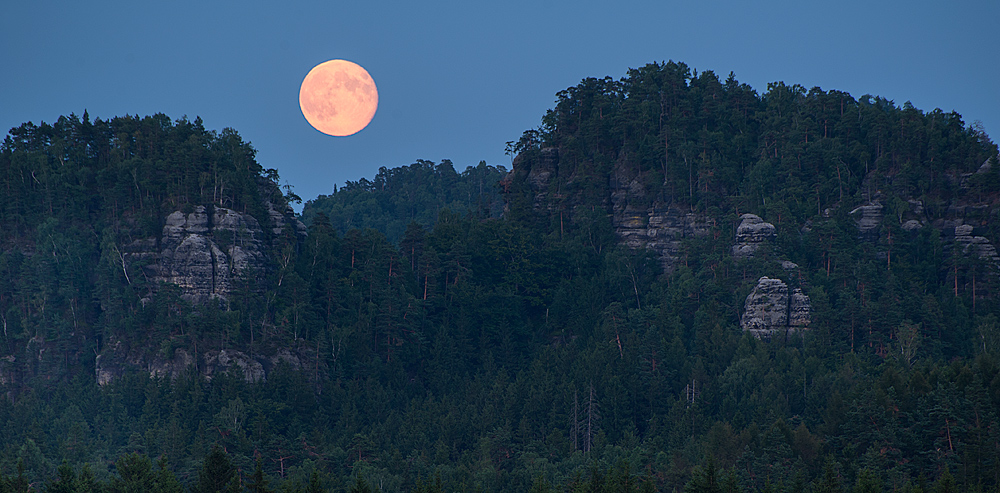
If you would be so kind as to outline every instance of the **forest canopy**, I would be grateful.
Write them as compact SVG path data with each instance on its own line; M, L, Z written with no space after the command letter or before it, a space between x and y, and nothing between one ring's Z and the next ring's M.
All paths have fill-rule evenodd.
M762 94L736 80L668 61L630 70L621 80L588 78L560 93L539 127L510 142L513 170L481 163L459 174L448 161L387 168L306 203L307 230L299 231L283 211L295 194L280 191L277 171L257 164L253 147L233 130L207 131L200 120L124 116L105 121L71 115L51 124L26 124L11 130L0 149L0 312L3 328L0 356L0 491L248 490L369 491L994 491L1000 484L1000 310L995 245L1000 201L996 144L955 113L921 110L881 98L774 83ZM163 247L175 219L229 210L258 222L260 254L220 297L199 303L183 296L191 286L150 281L154 256L131 256L130 244ZM745 301L762 277L779 278L811 299L809 328L766 340L741 330ZM621 243L622 210L641 218L675 213L705 230L678 239L673 270L666 272L653 251ZM775 236L751 257L733 256L735 230L746 212L773 225ZM228 256L240 240L219 227L202 234ZM858 206L883 211L861 227Z
M503 205L499 183L507 171L503 166L488 165L484 160L475 166L470 166L462 173L457 172L449 159L437 164L424 160L418 160L412 165L389 169L382 167L371 181L363 177L356 181L349 181L339 189L335 186L333 194L320 196L306 203L301 214L307 224L319 213L323 213L339 233L343 234L352 229L374 228L386 235L389 240L395 243L401 239L410 223L416 223L426 228L433 226L443 208L460 215L470 214L495 218L501 216Z

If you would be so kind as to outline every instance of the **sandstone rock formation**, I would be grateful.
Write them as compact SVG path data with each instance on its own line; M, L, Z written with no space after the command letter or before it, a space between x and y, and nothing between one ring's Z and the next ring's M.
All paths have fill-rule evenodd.
M638 210L627 208L613 215L612 224L621 244L633 249L650 249L657 253L664 272L671 273L682 256L682 241L687 238L705 236L710 232L711 224L701 215L682 211L676 208L651 208L644 210Z
M789 302L789 309L788 324L789 328L798 329L803 329L808 327L811 321L810 317L811 305L810 300L800 288L794 288L791 294Z
M177 210L167 216L160 238L150 238L134 242L127 247L128 259L134 263L141 263L143 273L153 287L162 282L175 284L181 288L183 299L196 303L218 298L225 299L238 275L264 266L263 233L259 224L252 216L217 206L210 214L204 206L196 206L194 211L187 214Z
M883 216L883 207L877 200L873 203L860 206L851 211L850 215L854 217L859 231L859 237L864 240L869 241L877 241L880 233L879 229Z
M961 254L965 256L974 256L979 259L984 260L995 266L1000 266L1000 256L995 248L988 239L982 236L973 236L974 227L970 225L963 224L955 227L955 232L954 243L955 247L960 249Z
M291 228L293 233L299 236L303 237L307 235L307 227L294 215L294 211L290 205L286 204L283 211L277 210L271 200L265 200L264 204L267 209L272 226L272 231L275 236L280 235L284 233L286 226Z
M535 207L540 208L547 198L547 189L550 182L557 171L558 155L558 150L552 147L541 149L539 158L534 163L528 175L527 180L532 189L536 190Z
M195 360L184 348L176 348L172 359L157 358L150 362L146 368L151 377L159 377L175 379L190 368L195 367Z
M799 268L798 264L787 260L779 260L778 263L784 270L789 271L793 271Z
M136 240L125 247L125 260L132 266L141 266L141 271L153 290L161 282L174 284L181 288L181 298L194 303L201 303L213 299L225 300L236 284L241 275L252 275L264 271L266 256L265 234L260 224L253 216L218 206L210 210L203 206L196 206L192 212L175 211L166 216L160 237ZM274 235L281 235L287 226L291 226L294 233L302 236L306 235L305 226L293 216L292 211L278 212L268 200L266 204Z
M795 288L790 295L787 285L779 279L772 279L765 276L759 279L758 284L746 298L744 310L740 323L743 330L748 331L758 338L770 339L774 333L798 330L807 328L810 322L810 300L799 288Z
M759 336L759 331L771 331L779 327L788 327L788 310L789 302L787 285L779 279L773 279L766 277L761 277L756 286L746 299L743 316L741 318L741 327Z
M523 182L529 191L534 212L558 217L560 223L580 225L582 221L593 221L595 210L609 212L612 227L621 244L634 250L649 249L657 254L664 272L671 273L681 259L683 239L707 236L715 226L706 215L667 205L660 200L651 200L639 176L635 176L634 167L624 159L615 165L608 178L608 194L603 197L584 196L587 186L580 184L593 178L586 176L560 176L560 154L557 148L547 147L528 157L523 154L514 159L512 172L500 182L507 190L516 181Z
M222 349L218 351L210 351L205 354L205 367L203 374L206 380L211 380L214 374L230 372L234 372L248 382L257 382L265 379L265 373L263 365L259 362L251 358L246 354L239 351Z
M773 224L765 222L758 216L753 214L744 214L740 217L741 222L737 229L735 240L735 244L732 248L733 256L738 259L753 257L755 253L767 242L773 240L776 236L776 230Z
M201 353L191 354L188 350L179 347L172 350L168 357L161 352L149 352L142 348L128 348L120 341L112 341L109 348L96 357L95 372L97 383L103 386L115 380L131 369L146 372L153 378L175 379L189 371L197 371L207 380L211 380L214 376L227 373L236 375L248 382L264 381L272 370L282 365L287 365L295 371L303 367L303 358L313 357L312 353L303 354L298 351L285 348L263 348L269 354L263 354L256 351L251 355L243 351L232 349L214 349Z

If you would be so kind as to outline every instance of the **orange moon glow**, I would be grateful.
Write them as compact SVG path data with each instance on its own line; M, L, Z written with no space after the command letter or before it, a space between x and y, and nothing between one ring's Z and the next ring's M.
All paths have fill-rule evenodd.
M306 76L301 85L299 96L300 108L305 118L314 128L326 134L336 136L346 136L354 134L366 127L375 114L378 104L378 95L376 85L367 70L352 62L338 59L328 61L314 67Z

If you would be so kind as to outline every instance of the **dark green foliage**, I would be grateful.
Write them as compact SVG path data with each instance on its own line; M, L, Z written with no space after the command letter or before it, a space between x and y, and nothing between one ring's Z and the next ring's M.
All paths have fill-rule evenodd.
M392 242L397 242L404 237L409 224L414 223L424 227L433 227L441 210L447 209L460 215L471 214L483 217L499 217L503 207L500 182L506 172L503 166L494 166L481 162L476 166L470 166L462 173L458 174L449 160L436 164L422 159L411 165L388 169L383 166L372 180L362 178L357 181L350 181L330 195L322 195L306 203L303 209L303 220L308 224L319 214L325 214L334 229L342 234L352 229L373 228L381 232Z
M215 445L204 459L201 467L198 472L197 482L192 487L192 491L196 493L227 493L240 491L240 482L232 463L221 447Z
M77 479L75 471L65 460L57 469L58 478L50 483L49 483L46 490L50 493L75 493L78 491L77 486Z
M684 487L685 493L720 493L723 491L715 461L713 457L709 456L705 465L695 469L692 480Z
M348 489L349 493L374 493L378 490L374 489L360 474L354 477L354 481L349 490Z
M255 149L230 128L219 132L206 130L200 119L172 121L163 114L143 118L127 116L104 121L62 116L53 125L27 123L11 130L0 146L0 226L0 324L3 328L0 352L6 359L3 371L25 385L34 375L69 379L82 371L92 376L96 356L107 340L124 340L131 344L160 346L163 339L201 335L187 331L200 325L173 291L166 289L151 295L143 260L129 260L136 240L160 235L166 215L175 210L191 211L197 205L226 207L251 215L270 233L267 201L280 210L287 203L277 186L278 172L264 169L255 161ZM73 461L83 460L89 452L77 445L86 442L86 430L73 415L66 414L60 434ZM50 356L29 366L32 344L43 346ZM216 325L227 316L212 314Z
M835 463L830 459L828 459L824 466L821 478L818 479L814 490L818 493L838 493L843 491L840 478L838 476Z
M954 478L946 466L943 472L935 484L932 491L935 493L957 493L959 490Z
M161 456L157 463L155 475L153 491L159 493L184 493L184 488L169 467L165 456Z
M110 490L116 493L136 493L153 491L156 478L150 459L146 456L138 453L130 453L120 458L115 464L118 476L112 479Z
M3 478L2 485L2 489L3 489L12 493L26 493L32 490L30 484L25 476L25 468L22 460L18 460L16 470L16 476L11 478Z
M325 491L322 485L317 472L314 470L311 476L308 484L305 489L305 493L322 493Z
M418 479L417 481L416 488L412 491L415 493L443 493L444 491L440 474L436 474L433 479L426 480L426 481ZM534 491L537 485L539 493L549 491L545 488L552 488L543 478L536 478L535 482L532 487Z
M255 462L255 466L253 474L248 478L244 485L245 489L248 493L270 493L273 491L269 486L269 480L263 470L261 460L258 458Z
M860 473L853 489L852 488L852 493L880 493L883 491L882 482L876 473L870 469L865 468Z
M957 253L943 229L902 230L900 221L912 216L909 199L921 199L927 218L939 218L951 205L995 201L997 178L986 171L965 181L997 148L951 113L925 112L878 98L773 83L762 96L739 82L670 62L633 69L623 80L589 79L558 94L556 107L510 148L519 153L506 190L507 212L498 215L500 169L482 164L459 175L447 162L386 169L308 204L309 236L266 231L268 269L237 286L225 304L192 305L180 299L180 287L145 287L141 266L125 264L121 249L162 229L164 214L208 204L245 211L267 226L266 199L283 208L276 173L254 162L253 148L232 131L209 132L199 122L171 121L162 115L91 122L71 116L54 124L14 128L0 152L0 314L4 330L0 344L0 490L103 491L299 491L787 491L988 490L997 486L1000 394L1000 288L990 266ZM674 207L712 219L709 236L683 239L674 272L666 274L655 257L618 246L607 200L613 170L643 188L629 208ZM762 275L780 277L812 299L812 324L806 334L761 342L738 329L745 298ZM730 248L739 213L755 212L776 225L779 238L756 259L734 260ZM206 354L224 349L261 363L267 378L251 383L235 370L202 378ZM859 237L853 207L875 199L883 206L884 219L869 237ZM117 350L141 362L98 387L94 370ZM198 359L198 367L168 378L150 378L148 369L183 352ZM552 155L558 149L559 166L541 191L521 176ZM996 218L971 207L962 219L995 244ZM800 267L788 274L775 261L788 259Z

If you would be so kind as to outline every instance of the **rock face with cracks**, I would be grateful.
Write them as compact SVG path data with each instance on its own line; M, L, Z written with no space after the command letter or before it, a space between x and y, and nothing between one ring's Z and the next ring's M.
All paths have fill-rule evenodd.
M707 215L651 199L641 176L635 174L634 166L624 160L616 163L608 176L606 194L599 197L587 196L585 191L590 187L582 184L593 178L574 171L565 176L566 171L561 168L560 151L556 148L548 146L529 156L523 154L514 159L512 171L500 184L507 189L517 182L523 184L529 192L531 206L535 214L551 217L560 228L581 227L590 228L597 217L606 213L619 244L634 250L649 250L655 253L665 273L673 272L683 256L683 243L685 239L709 236L715 224Z
M732 249L733 256L738 259L753 257L755 253L766 243L772 240L776 237L776 229L773 224L763 221L759 216L752 214L744 214L740 217L741 222L737 229L735 240L735 244Z
M877 202L860 206L852 210L849 214L855 219L860 239L868 241L877 241L880 233L879 229L883 216L883 206Z
M258 291L265 288L260 281L270 267L279 241L286 241L288 235L301 239L307 235L306 227L296 218L290 206L277 207L266 198L262 204L266 214L253 215L217 205L198 205L171 212L162 219L163 226L159 235L136 240L124 246L119 254L122 268L130 285L144 280L143 304L148 302L155 293L168 285L177 286L180 298L193 304L224 303L238 290ZM176 378L187 371L195 371L209 379L220 373L234 373L248 381L265 380L268 372L282 360L296 368L300 367L301 352L269 347L199 349L196 342L163 341L159 351L135 342L110 341L96 358L95 373L97 382L102 385L109 383L130 369L148 372L153 377Z
M191 212L174 211L167 216L160 237L135 241L127 247L132 265L142 265L141 272L154 288L161 282L177 285L181 290L181 298L199 304L211 299L226 299L240 275L264 269L263 232L257 220L248 214L243 214L219 206L210 211L203 206L198 206Z
M209 300L225 301L241 279L248 282L249 287L256 285L252 277L266 270L265 234L260 224L253 216L222 207L208 208L199 204L191 212L175 211L166 216L161 235L157 238L147 238L134 241L126 247L124 258L131 270L143 275L153 290L161 283L175 284L181 291L181 298L194 303L203 303ZM295 234L305 236L305 227L287 211L282 214L267 201L268 213L274 235L281 234L286 226L291 226Z
M797 287L790 293L787 285L779 279L772 279L765 276L760 278L756 286L746 299L743 314L740 322L742 330L750 332L758 338L769 339L776 333L783 333L807 328L810 322L810 299Z
M995 248L988 239L982 236L973 236L974 227L970 225L965 224L955 227L954 246L965 256L974 257L984 261L995 267L1000 265L1000 256Z
M122 376L128 371L140 371L147 372L151 378L175 379L189 371L196 371L209 381L215 376L228 373L249 382L265 381L269 373L283 364L296 371L303 367L303 359L315 360L316 355L307 349L270 348L266 354L259 352L249 353L234 349L215 349L193 354L184 348L175 348L170 356L166 356L163 351L155 353L148 353L139 348L129 348L120 341L113 341L111 351L98 355L95 361L95 374L97 383L103 386Z
M682 211L676 208L650 208L642 210L625 207L613 213L612 224L621 244L633 249L648 249L657 253L664 272L672 272L682 256L682 243L685 238L704 236L709 233L711 226L702 215Z

